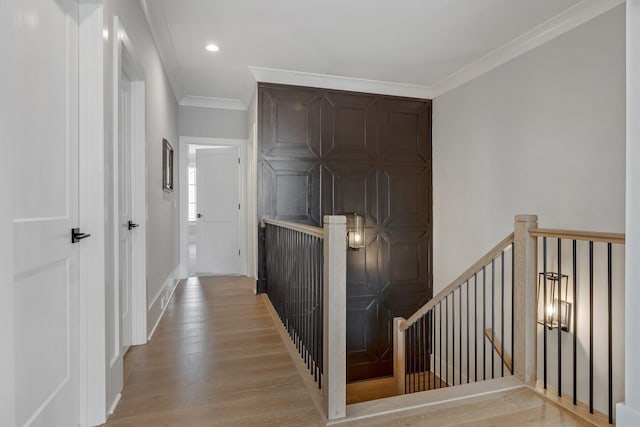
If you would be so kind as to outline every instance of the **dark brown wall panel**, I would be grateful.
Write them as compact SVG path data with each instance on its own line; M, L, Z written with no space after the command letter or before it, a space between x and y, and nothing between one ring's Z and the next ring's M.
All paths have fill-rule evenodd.
M349 381L393 374L392 319L396 316L409 316L432 296L431 250L432 246L431 101L320 89L267 84L260 84L258 89L259 117L259 215L320 226L323 215L356 212L364 214L366 226L366 248L347 252L347 375Z

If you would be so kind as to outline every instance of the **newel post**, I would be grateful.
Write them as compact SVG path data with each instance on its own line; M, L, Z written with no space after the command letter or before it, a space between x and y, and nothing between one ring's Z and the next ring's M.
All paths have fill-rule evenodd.
M537 378L537 296L536 292L537 272L537 238L530 235L529 229L538 227L538 215L515 215L514 240L514 304L513 308L514 324L514 375L526 383L534 383Z
M394 370L394 375L396 382L398 395L401 395L405 393L405 380L406 376L405 359L405 332L402 328L405 322L405 319L401 317L395 317L393 320Z
M346 413L346 235L346 216L324 216L324 240L323 321L324 332L323 337L323 389L327 419L332 420L345 417Z

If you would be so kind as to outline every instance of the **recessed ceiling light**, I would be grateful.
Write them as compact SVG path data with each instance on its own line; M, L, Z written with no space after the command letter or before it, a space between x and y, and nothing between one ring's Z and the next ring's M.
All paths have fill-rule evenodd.
M209 44L207 45L206 45L205 49L210 52L217 52L219 51L219 47L217 45L213 44Z

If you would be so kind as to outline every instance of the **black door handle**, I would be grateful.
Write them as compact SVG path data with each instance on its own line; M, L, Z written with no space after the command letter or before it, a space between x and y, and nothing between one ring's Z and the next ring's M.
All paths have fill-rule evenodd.
M130 219L128 222L128 229L131 230L138 227L140 225L133 223Z
M201 213L197 213L197 218L201 218L202 216L202 214Z
M84 233L80 233L80 229L78 228L73 228L71 231L71 242L73 243L77 243L81 240L82 240L91 236L90 234Z

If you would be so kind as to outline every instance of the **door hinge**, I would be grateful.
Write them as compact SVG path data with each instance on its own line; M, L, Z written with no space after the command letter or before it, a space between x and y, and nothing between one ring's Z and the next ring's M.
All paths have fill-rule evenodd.
M240 158L238 158L238 164L240 164Z
M238 209L240 210L241 209L241 205L239 203L238 205Z
M238 255L240 256L240 252L241 253L239 249L238 251Z

